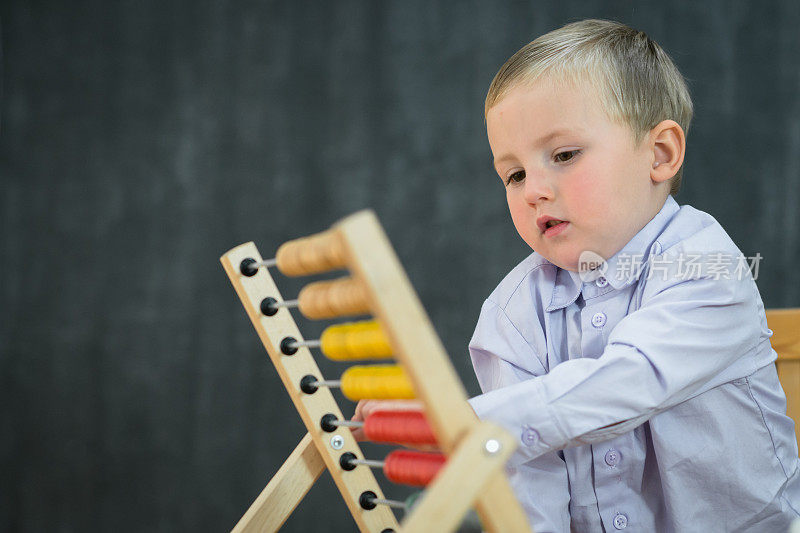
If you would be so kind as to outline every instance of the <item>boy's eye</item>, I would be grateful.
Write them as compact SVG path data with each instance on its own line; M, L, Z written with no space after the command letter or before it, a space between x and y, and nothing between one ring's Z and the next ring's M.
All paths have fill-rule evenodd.
M525 170L521 170L513 173L507 177L506 181L506 185L510 185L512 183L519 183L525 179Z
M571 151L566 151L558 153L554 157L555 162L566 162L574 158L581 150L569 150Z

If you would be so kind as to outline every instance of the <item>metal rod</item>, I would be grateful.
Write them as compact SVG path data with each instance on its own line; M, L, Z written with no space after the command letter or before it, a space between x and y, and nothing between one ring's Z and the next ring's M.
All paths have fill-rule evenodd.
M376 504L385 505L396 508L405 509L407 505L403 502L394 500L376 498L372 501Z
M360 421L340 420L335 420L330 422L331 425L345 427L354 427L358 428L363 427L364 423Z
M267 268L275 266L277 264L277 260L273 258L274 259L266 259L259 262L254 262L251 266L255 268L258 268L262 266L267 267Z
M384 462L382 461L366 459L351 459L350 462L352 464L359 464L368 466L374 468L384 468Z
M315 348L319 348L321 344L320 340L309 340L305 341L295 341L290 343L290 347L296 348L303 347Z
M320 387L324 386L325 387L329 387L336 388L341 387L341 380L321 380L319 381L314 382L314 386Z
M286 300L281 302L277 302L271 303L272 307L279 307L277 308L284 307L289 308L298 307L299 305L299 300L294 299L296 300Z

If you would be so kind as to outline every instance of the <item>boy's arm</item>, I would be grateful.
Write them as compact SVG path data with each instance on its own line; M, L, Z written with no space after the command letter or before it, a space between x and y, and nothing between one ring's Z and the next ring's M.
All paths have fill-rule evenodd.
M759 300L753 279L681 279L673 273L667 280L652 279L647 281L642 307L621 320L611 333L603 354L597 359L581 358L565 361L551 369L549 373L496 389L469 400L479 417L499 423L521 438L523 444L513 460L520 463L550 451L609 439L631 430L659 412L722 384L748 375L769 362L768 357L758 361L756 347L762 338ZM496 372L508 365L500 357L490 362ZM473 358L482 351L478 347L473 347Z

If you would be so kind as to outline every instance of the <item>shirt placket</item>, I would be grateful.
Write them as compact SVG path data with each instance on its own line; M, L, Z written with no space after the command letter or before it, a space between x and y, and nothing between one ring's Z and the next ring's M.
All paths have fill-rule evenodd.
M612 531L632 529L640 530L640 528L630 528L636 525L638 500L638 496L630 487L628 480L631 476L630 470L634 468L633 451L630 445L631 434L629 433L608 441L592 445L592 452L594 468L594 486L602 521L607 531Z
M631 434L629 433L606 442L590 445L594 474L594 489L601 517L606 531L614 531L627 530L634 517L632 511L629 507L635 505L636 496L631 490L626 480L633 465L628 459L632 458ZM619 306L619 299L624 298L624 293L615 298L602 296L613 290L602 277L590 283L584 283L582 290L585 306L581 312L581 346L584 357L598 358L603 353L609 332L620 318L616 316L615 308Z

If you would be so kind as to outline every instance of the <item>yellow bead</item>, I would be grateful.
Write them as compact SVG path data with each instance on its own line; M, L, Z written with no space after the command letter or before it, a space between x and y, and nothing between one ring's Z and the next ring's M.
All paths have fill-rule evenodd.
M365 321L361 322L341 324L328 327L323 333L320 339L322 352L329 358L333 360L376 359L388 358L392 356L392 350L386 337L379 324L375 321Z
M341 378L341 391L349 400L356 401L363 399L411 399L415 398L413 387L408 377L402 367L395 365L374 365L370 366L353 366L346 370Z

